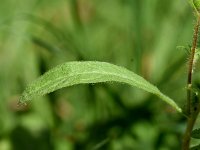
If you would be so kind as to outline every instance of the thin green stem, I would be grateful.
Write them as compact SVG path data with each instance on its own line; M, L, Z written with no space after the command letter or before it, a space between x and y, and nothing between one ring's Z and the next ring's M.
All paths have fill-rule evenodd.
M189 117L187 123L187 127L185 133L183 137L182 150L189 150L191 135L191 133L193 129L195 123L199 112L199 107L198 105L198 109L194 109L194 111L195 113ZM197 108L196 106L193 108ZM198 104L199 106L199 103Z
M194 29L194 32L192 45L191 52L189 60L188 76L187 85L187 109L186 111L188 115L187 125L185 133L183 137L182 150L189 150L191 135L191 133L193 129L195 122L199 113L199 108L200 108L198 100L197 102L195 102L193 101L192 86L192 79L194 64L194 60L195 52L197 47L198 35L200 23L200 16L197 17L197 22Z
M194 64L194 57L197 46L198 36L200 21L200 16L198 16L197 19L197 23L194 29L193 41L192 44L191 53L190 55L188 67L189 67L188 70L187 88L187 111L186 109L188 115L192 114L191 113L192 102L191 97L192 99L191 95L192 79Z

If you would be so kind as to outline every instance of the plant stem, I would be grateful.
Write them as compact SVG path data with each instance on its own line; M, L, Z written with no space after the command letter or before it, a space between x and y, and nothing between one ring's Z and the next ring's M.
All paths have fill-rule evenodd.
M197 22L194 28L193 40L192 45L191 52L189 60L187 85L187 108L186 112L188 115L187 125L185 133L183 137L182 150L189 150L191 134L192 131L196 120L199 112L199 102L195 103L197 102L194 103L192 97L192 79L194 64L194 60L195 52L197 47L198 35L200 23L200 17L198 14L197 18Z
M191 97L192 99L191 95L192 79L193 70L194 66L194 57L197 46L198 36L200 21L200 16L197 17L197 22L195 27L194 29L193 40L192 44L191 53L190 55L188 67L189 67L188 70L187 88L187 110L186 110L189 115L191 114L191 108L192 106Z
M195 113L189 117L187 123L187 127L185 133L183 137L182 150L189 150L190 143L191 133L192 131L196 120L199 112L199 107L197 111L196 109L196 113Z

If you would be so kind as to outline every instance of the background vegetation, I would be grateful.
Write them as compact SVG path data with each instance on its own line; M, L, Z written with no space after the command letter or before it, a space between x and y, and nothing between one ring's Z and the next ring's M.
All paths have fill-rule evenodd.
M150 94L128 86L114 83L90 85L80 85L56 91L47 96L34 99L29 105L22 108L17 107L17 102L26 85L51 68L64 62L76 60L95 60L108 62L125 67L135 72L156 85L166 94L173 98L183 107L186 101L186 82L187 74L186 70L187 52L183 46L189 49L192 37L193 19L192 11L186 0L109 0L105 1L93 0L25 0L18 1L11 0L2 0L0 7L0 129L0 150L100 150L165 150L180 149L181 139L185 126L185 119L177 113L169 106ZM199 82L198 74L199 70L197 65L195 79L197 86Z

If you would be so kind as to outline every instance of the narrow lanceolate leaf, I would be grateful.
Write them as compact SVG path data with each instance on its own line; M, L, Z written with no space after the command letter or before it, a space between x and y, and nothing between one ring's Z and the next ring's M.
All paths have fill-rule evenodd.
M190 150L200 150L200 145L196 145L198 146L191 147Z
M200 139L200 128L193 130L191 136L193 138Z
M30 100L34 97L44 95L48 93L52 92L61 88L70 86L78 84L90 83L109 82L119 82L128 84L135 87L139 88L156 95L176 109L176 110L180 112L182 111L180 107L171 99L159 91L158 88L151 84L143 78L132 72L122 67L121 67L111 64L104 62L87 61L85 62L68 62L60 65L52 69L40 77L28 86L23 93L21 97L19 102L21 103L25 103Z

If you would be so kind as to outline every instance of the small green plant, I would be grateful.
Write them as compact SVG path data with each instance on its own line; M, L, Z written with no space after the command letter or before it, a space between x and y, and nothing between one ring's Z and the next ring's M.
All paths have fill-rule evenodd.
M117 66L109 63L103 62L92 61L68 62L60 65L54 68L47 72L29 85L22 94L19 101L19 104L25 104L34 97L41 96L62 88L79 84L85 84L105 82L118 82L127 84L153 94L157 96L164 101L170 105L178 112L188 118L187 125L184 135L183 134L182 150L195 150L200 149L200 145L195 146L190 149L190 137L200 139L200 129L193 130L194 125L200 110L200 105L198 93L194 90L194 86L192 80L193 75L194 71L194 66L198 59L200 54L199 49L197 44L200 22L200 0L189 0L189 4L190 3L195 13L196 20L196 24L194 28L194 32L192 46L190 50L188 65L187 91L187 103L185 109L180 108L173 100L161 92L157 87L153 85L137 74L122 67Z

